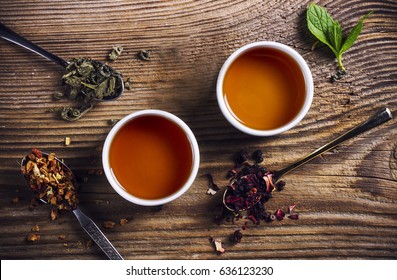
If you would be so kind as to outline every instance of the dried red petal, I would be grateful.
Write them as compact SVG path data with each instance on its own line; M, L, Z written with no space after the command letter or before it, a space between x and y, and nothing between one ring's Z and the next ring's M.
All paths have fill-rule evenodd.
M288 215L288 219L289 218L293 220L298 220L299 218L299 214L298 213L294 213L290 215Z
M33 147L32 152L37 158L42 158L42 152L39 150L35 148L34 149Z
M264 181L265 179L266 185L266 191L269 192L273 191L275 188L275 186L273 180L273 173L269 172L263 176Z
M289 206L288 213L292 214L291 213L293 212L293 210L296 206L296 204L293 204Z
M250 220L255 224L259 224L259 222L253 214L252 214L248 216L249 221Z
M282 209L278 209L275 213L275 215L277 219L277 220L281 220L285 217L285 213Z

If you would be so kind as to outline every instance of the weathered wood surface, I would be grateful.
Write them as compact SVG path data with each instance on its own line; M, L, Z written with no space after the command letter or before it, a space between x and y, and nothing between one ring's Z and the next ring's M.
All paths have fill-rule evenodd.
M89 239L73 215L62 214L56 221L49 221L49 206L41 205L30 213L28 206L31 197L19 172L18 162L33 147L56 152L77 173L90 179L82 185L81 208L99 225L106 220L130 219L129 223L104 232L126 259L200 259L267 258L388 259L397 259L397 123L395 119L382 126L360 136L285 177L287 188L282 192L277 192L268 205L269 209L285 208L295 202L301 219L251 226L245 231L242 243L232 246L227 243L230 234L242 225L227 223L216 225L212 220L218 213L222 195L208 196L206 173L212 173L218 186L226 186L225 174L232 165L231 156L240 149L264 151L266 164L274 169L285 166L362 121L381 107L388 106L397 116L397 1L321 1L345 29L351 29L362 15L371 10L376 11L368 18L357 43L343 56L349 75L339 83L329 82L336 64L330 52L324 46L311 51L314 41L307 31L304 14L309 1L231 1L227 0L207 1L104 1L41 1L1 0L0 21L32 41L62 57L88 56L103 61L113 45L121 44L126 51L112 66L133 80L133 89L114 102L100 104L78 122L70 123L60 120L50 109L72 104L67 101L53 101L52 94L60 90L61 69L57 65L0 39L0 259L106 259L96 245L88 247L84 244ZM201 163L198 177L188 193L159 210L130 204L115 193L104 176L86 175L92 170L101 169L100 149L110 128L108 119L119 119L132 112L149 108L162 109L178 115L191 127L197 138L201 151ZM298 126L278 136L266 138L251 137L237 131L220 115L215 96L215 86L218 72L224 61L233 51L244 44L260 40L272 40L290 45L303 55L312 71L315 85L315 96L309 113ZM226 242L227 253L217 255L209 242L208 237L217 237ZM40 226L41 241L28 244L25 239L35 224ZM135 55L142 49L152 50L152 62L139 61ZM71 136L72 144L65 147L63 139ZM22 199L17 203L10 202L16 197ZM65 241L58 238L62 234L66 235Z

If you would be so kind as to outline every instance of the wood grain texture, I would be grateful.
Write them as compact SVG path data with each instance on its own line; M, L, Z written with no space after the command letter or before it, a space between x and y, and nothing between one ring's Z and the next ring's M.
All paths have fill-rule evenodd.
M30 212L28 206L31 197L19 172L18 162L33 147L55 152L81 177L88 177L81 190L81 209L100 226L106 220L130 219L128 224L103 231L126 259L388 259L397 259L397 123L395 119L382 126L360 136L286 176L287 188L282 192L276 192L267 209L285 208L295 202L302 218L247 227L241 244L231 245L227 240L233 231L240 228L241 224L224 223L219 226L212 221L220 211L221 193L208 197L206 173L212 173L218 186L226 186L225 174L232 166L232 155L241 148L251 152L259 148L264 151L266 164L273 169L281 168L305 155L365 119L381 107L388 107L397 115L397 2L352 0L320 1L341 24L344 30L350 30L362 15L373 9L375 13L369 17L357 42L343 57L348 74L341 82L331 83L329 78L335 71L336 64L330 51L321 46L311 51L314 40L307 31L304 14L309 1L214 0L192 1L148 1L106 0L98 1L2 0L0 7L0 21L38 45L62 57L88 56L103 61L113 45L120 44L126 49L123 55L111 65L133 81L133 88L115 102L99 104L78 122L70 123L61 120L50 109L74 104L67 101L53 101L52 94L61 90L60 77L63 71L57 65L3 40L0 47L0 259L106 259L105 255L95 246L86 247L87 236L72 215L65 214L50 222L48 206L40 205ZM110 128L108 119L119 119L132 112L149 108L166 110L182 118L192 129L200 145L201 159L199 174L193 185L185 195L159 210L130 204L115 193L104 176L87 175L92 170L101 169L100 149ZM245 44L260 40L278 41L293 47L304 57L312 71L315 87L313 104L308 114L298 126L283 134L267 138L252 137L239 132L224 119L218 108L215 96L216 79L223 62L235 50ZM209 242L208 237L222 238L228 252L217 255ZM41 241L28 244L25 239L34 224L40 225ZM137 59L137 52L142 49L152 50L152 60L147 62ZM63 139L71 136L72 144L65 147ZM10 202L17 195L22 200L17 203ZM58 239L61 234L67 235L65 240Z

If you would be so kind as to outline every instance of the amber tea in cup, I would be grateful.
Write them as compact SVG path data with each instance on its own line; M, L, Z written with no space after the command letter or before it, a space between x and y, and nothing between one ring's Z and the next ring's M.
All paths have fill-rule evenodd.
M284 131L299 122L310 107L313 93L313 83L309 68L301 56L291 48L275 42L258 42L242 47L230 56L222 68L218 78L217 93L220 106L223 113L231 123L241 130L254 135L272 135Z
M190 186L197 172L198 164L198 150L197 143L190 129L177 117L164 111L152 110L141 111L117 125L114 133L109 133L110 140L105 142L104 149L104 166L105 172L112 186L125 198L138 204L147 205L162 204L179 196Z

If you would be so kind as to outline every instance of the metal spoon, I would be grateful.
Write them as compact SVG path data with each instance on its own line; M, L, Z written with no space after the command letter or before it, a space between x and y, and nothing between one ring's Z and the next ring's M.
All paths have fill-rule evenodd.
M272 172L272 179L274 184L283 176L288 173L300 166L319 156L324 153L334 148L343 142L366 131L375 127L393 118L389 108L383 109L373 116L369 118L364 122L353 128L332 141L326 144L299 160L280 170ZM228 195L228 189L226 189L223 195L223 203L226 209L227 209L236 215L239 215L233 209L228 206L226 202L226 198ZM249 209L242 209L238 212L244 211Z
M13 31L0 22L0 37L4 39L27 49L43 57L56 63L65 68L69 65L68 61L51 53L47 51L35 44L26 39ZM117 80L116 84L119 84L120 86L115 94L111 96L106 96L102 99L93 98L94 100L101 101L108 101L113 100L119 97L123 93L124 89L124 83L120 74L107 65L107 66L113 73L117 74ZM104 63L96 61L103 65Z
M123 260L123 258L106 237L94 222L87 216L76 206L72 211L78 220L83 229L84 229L93 240L111 260ZM62 165L63 169L64 170L71 173L73 176L73 183L76 187L76 181L74 175L67 165L65 165L62 161L57 158L55 158L60 165ZM27 155L21 160L21 168L27 164ZM44 153L42 154L48 158L48 154ZM39 199L45 203L47 203L44 199ZM24 176L25 180L28 179Z

